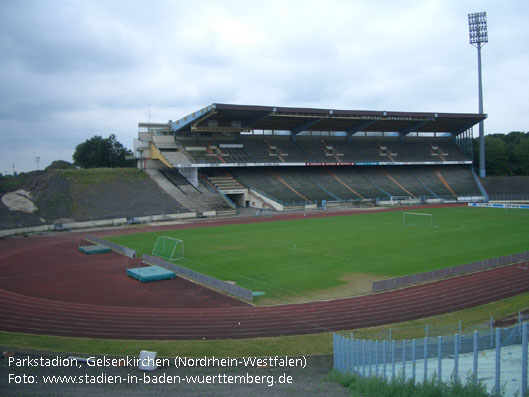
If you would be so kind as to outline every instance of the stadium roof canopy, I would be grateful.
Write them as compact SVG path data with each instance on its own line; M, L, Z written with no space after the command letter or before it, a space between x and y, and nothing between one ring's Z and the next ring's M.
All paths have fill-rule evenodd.
M234 133L261 130L289 131L294 135L306 131L322 131L345 132L350 136L360 131L369 132L398 132L402 137L412 132L425 133L449 133L456 136L468 130L481 121L487 118L486 114L406 112L382 111L368 111L283 107L260 106L225 104L212 104L189 115L175 122L170 121L171 128L177 132L205 132Z

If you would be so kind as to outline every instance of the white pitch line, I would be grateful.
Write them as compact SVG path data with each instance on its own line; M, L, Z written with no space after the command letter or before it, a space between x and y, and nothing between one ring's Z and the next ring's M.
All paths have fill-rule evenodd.
M216 269L214 270L219 270L231 275L232 275L252 281L280 291L286 292L292 295L297 296L309 297L310 296L306 295L295 293L289 290L276 286L267 283L256 279L233 272L223 269ZM201 262L190 260L189 261L197 264L211 269L212 267L209 265Z

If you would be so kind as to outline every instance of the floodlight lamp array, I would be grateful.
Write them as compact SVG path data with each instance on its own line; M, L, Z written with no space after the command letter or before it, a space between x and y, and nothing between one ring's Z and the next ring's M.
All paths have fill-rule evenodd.
M483 43L488 43L487 21L486 12L480 12L478 13L473 13L468 15L469 23L469 30L470 44L476 44L479 46Z

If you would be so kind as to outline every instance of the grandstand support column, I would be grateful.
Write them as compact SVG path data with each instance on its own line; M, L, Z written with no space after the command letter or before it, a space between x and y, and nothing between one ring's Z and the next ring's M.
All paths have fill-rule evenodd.
M473 160L473 129L471 128L465 132L463 136L465 151Z

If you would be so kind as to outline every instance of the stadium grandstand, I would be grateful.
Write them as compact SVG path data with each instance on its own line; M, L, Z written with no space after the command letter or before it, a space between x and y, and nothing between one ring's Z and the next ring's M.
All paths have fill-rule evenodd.
M472 127L487 117L482 114L366 111L212 104L179 120L166 123L139 123L138 139L133 143L138 167L147 171L159 185L185 207L202 214L212 211L233 211L238 207L278 210L340 206L368 206L372 205L483 201L487 200L487 194L472 168Z

